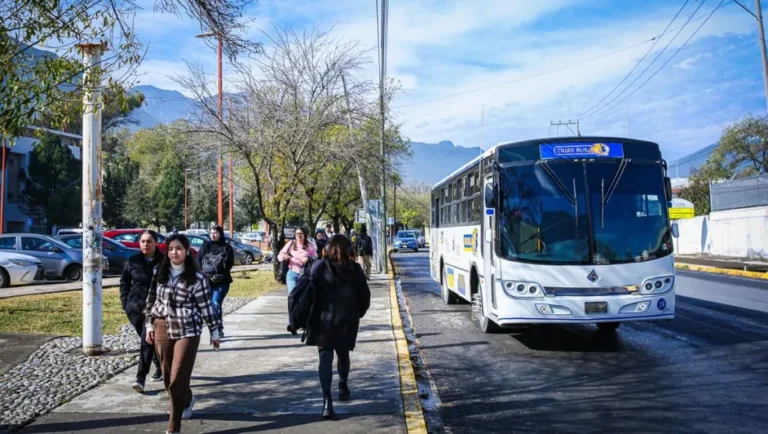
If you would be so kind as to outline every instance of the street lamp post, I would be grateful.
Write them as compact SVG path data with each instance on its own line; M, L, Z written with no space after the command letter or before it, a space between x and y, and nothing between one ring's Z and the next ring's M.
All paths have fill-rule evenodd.
M213 32L206 32L195 36L201 38L216 37L218 42L217 46L218 64L218 111L219 121L223 122L223 78L222 57L223 45L221 36L217 33ZM223 227L223 152L220 146L219 152L219 156L217 164L217 176L218 202L217 206L218 216L218 225Z

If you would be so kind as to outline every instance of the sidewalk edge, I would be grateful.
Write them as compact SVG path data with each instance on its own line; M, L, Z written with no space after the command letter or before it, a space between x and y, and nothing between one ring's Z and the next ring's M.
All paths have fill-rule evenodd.
M681 270L693 271L716 274L764 280L768 280L768 273L751 271L746 271L713 267L709 266L697 265L675 261L675 268Z
M394 281L394 263L388 251L387 258L390 264L388 275L389 279L391 320L395 340L395 344L398 360L401 395L402 396L406 430L410 434L427 434L426 422L419 396L418 386L413 367L411 363L409 350L403 327L400 311L401 311Z

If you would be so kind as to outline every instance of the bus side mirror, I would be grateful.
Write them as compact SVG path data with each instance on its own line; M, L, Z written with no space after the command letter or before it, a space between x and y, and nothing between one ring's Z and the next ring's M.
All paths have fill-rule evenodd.
M671 226L671 232L673 237L675 238L679 238L679 227L677 223L672 223Z
M484 200L485 208L494 209L495 207L495 199L494 190L492 186L493 185L487 184L485 185L484 196Z
M667 199L667 200L671 200L673 194L672 189L671 180L668 176L664 178L665 187L665 191Z

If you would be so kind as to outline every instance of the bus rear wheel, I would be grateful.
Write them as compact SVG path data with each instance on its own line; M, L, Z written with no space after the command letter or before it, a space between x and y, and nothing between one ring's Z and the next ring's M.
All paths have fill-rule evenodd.
M612 332L616 331L621 324L621 322L604 322L600 323L597 323L598 330L602 332Z
M442 270L441 289L441 295L444 302L449 305L458 304L458 296L449 290L447 283L447 277L446 272L444 266Z

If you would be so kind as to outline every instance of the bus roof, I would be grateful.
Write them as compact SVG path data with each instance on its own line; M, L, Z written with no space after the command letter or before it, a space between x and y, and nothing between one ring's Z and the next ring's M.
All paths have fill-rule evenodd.
M655 146L658 150L658 143L635 139L605 136L567 136L565 137L556 137L533 139L514 142L500 142L487 149L481 154L471 160L444 178L432 187L433 190L443 185L468 168L476 164L481 160L496 153L498 149L526 145L535 145L553 143L603 142L619 142L625 144Z

